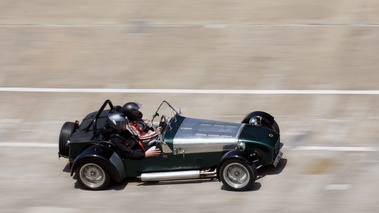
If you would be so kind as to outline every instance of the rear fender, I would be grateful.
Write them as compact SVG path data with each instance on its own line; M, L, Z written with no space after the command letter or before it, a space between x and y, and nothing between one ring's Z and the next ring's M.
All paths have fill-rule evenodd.
M73 162L71 168L71 177L76 170L76 169L80 167L83 163L85 163L93 161L93 159L100 160L110 176L112 180L116 182L120 182L126 177L125 168L122 158L113 150L105 146L93 145L84 150Z

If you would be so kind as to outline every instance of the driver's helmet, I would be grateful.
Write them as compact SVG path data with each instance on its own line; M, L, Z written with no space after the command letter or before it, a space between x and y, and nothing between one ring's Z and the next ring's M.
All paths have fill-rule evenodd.
M109 115L106 122L107 122L107 125L113 129L118 130L123 130L125 129L127 124L128 124L128 120L123 113L113 113Z
M143 114L139 111L140 107L140 105L134 102L129 102L125 104L124 104L122 108L121 112L125 114L129 120L134 121L136 121L142 118L143 116Z

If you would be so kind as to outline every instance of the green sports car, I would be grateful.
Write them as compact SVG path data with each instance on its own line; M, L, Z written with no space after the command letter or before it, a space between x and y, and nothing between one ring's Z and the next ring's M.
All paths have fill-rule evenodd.
M157 181L217 178L230 190L241 191L248 190L253 186L257 176L257 170L263 166L270 165L277 166L282 156L279 127L273 116L265 112L259 111L251 112L239 123L184 117L165 100L161 103L153 117L153 122L158 123L161 131L157 130L159 138L157 146L163 152L157 157L152 157L141 160L134 160L123 157L120 149L103 135L107 131L104 127L108 115L117 109L110 100L106 100L98 111L90 113L80 122L65 122L60 131L58 156L68 158L72 176L75 172L79 182L85 189L96 190L105 189L111 181L120 182L127 178L138 178L141 182Z

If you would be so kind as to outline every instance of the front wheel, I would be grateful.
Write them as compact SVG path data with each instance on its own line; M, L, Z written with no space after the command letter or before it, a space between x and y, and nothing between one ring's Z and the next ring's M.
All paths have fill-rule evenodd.
M86 162L88 163L83 163L78 169L78 180L79 182L84 188L92 190L99 190L104 189L109 185L110 181L110 177L108 173L101 163L95 162Z
M238 191L244 191L250 189L254 184L257 176L257 172L255 166L247 163L239 159L231 159L226 161L225 161L222 165L220 169L219 176L221 180L226 187L231 190Z

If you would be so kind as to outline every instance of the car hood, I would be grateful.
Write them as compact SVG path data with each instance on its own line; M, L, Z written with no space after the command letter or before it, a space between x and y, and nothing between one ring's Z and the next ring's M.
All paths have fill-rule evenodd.
M173 139L173 148L181 152L186 153L212 152L216 152L226 150L234 149L238 140L239 135L242 129L245 124L228 122L217 121L200 119L189 118L185 118L179 127Z

